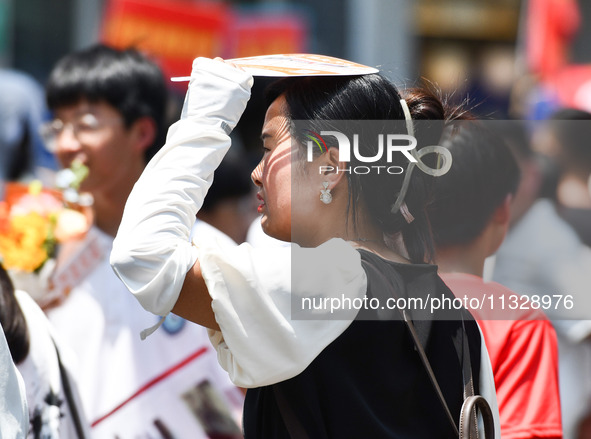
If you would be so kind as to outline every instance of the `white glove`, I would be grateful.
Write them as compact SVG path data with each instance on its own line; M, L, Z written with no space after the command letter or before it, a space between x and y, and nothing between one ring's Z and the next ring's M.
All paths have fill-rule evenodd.
M187 272L194 264L197 257L196 250L189 241L190 231L198 211L213 180L213 175L231 144L229 136L245 109L253 82L252 76L223 62L204 58L197 58L193 63L193 69L180 120L169 129L166 143L150 162L135 185L127 201L122 221L113 245L110 262L116 274L147 310L159 315L166 315L176 303Z

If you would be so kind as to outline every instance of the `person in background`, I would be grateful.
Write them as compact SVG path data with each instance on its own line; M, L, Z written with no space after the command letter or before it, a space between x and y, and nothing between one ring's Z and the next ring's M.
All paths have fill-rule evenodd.
M548 143L546 121L534 125L531 135L515 121L504 131L507 144L514 153L521 170L522 178L516 195L511 207L511 226L504 241L490 262L493 264L491 279L522 295L544 297L558 296L571 300L572 305L555 302L544 310L556 330L558 342L560 396L564 439L574 439L578 437L579 424L585 415L591 411L591 376L588 372L591 368L591 296L588 291L591 280L591 249L583 243L574 229L558 214L555 201L557 179L554 163L534 151L544 151Z
M238 244L246 241L248 229L256 214L256 200L254 192L254 186L250 177L250 172L244 154L237 152L235 154L226 156L218 169L216 169L212 186L208 192L201 209L197 214L197 218L209 224L225 234Z
M12 358L23 378L25 384L30 424L27 437L31 439L43 438L50 439L77 439L90 437L90 427L83 413L76 385L69 370L63 348L59 346L51 325L42 311L28 294L19 290L15 291L7 271L0 264L0 318L10 350Z
M46 183L51 183L52 174L57 165L52 154L47 151L40 134L40 126L49 117L42 86L25 72L7 69L0 69L0 199L3 192L1 182L37 178Z
M485 258L495 253L503 240L509 225L511 200L517 189L519 178L519 168L510 150L496 133L479 121L461 121L444 143L452 154L453 164L449 172L435 181L433 202L430 208L430 215L436 247L436 262L443 280L458 298L476 299L469 308L477 320L483 333L493 368L501 423L501 436L505 439L530 438L562 438L558 376L558 358L556 334L550 322L540 310L531 309L510 311L510 307L519 295L500 284L482 280Z
M175 316L160 321L163 329L145 342L137 334L143 329L158 323L159 319L143 310L110 269L108 255L120 223L127 197L148 161L165 141L167 91L162 72L156 64L134 49L118 50L101 44L67 55L56 64L49 77L46 88L47 101L54 117L44 131L62 166L69 167L76 162L88 168L88 177L81 183L80 192L92 194L94 222L85 239L73 248L62 247L59 252L69 252L72 256L56 268L73 280L71 289L60 304L46 312L58 333L76 354L75 374L87 417L91 424L93 438L126 439L140 437L169 438L241 437L240 430L235 419L240 417L243 395L228 379L217 363L215 350L210 345L205 329Z
M591 137L591 113L580 110L566 108L554 112L547 121L543 121L534 143L537 152L546 156L558 165L558 181L556 182L555 195L558 213L577 233L581 239L587 246L591 246L591 194L588 189L591 181L591 149L588 142Z

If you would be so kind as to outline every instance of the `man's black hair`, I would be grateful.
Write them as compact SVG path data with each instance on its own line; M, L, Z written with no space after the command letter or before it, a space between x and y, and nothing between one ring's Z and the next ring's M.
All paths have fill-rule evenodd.
M435 179L433 202L429 209L429 214L436 247L443 247L468 244L478 237L484 230L494 212L504 201L509 194L514 194L517 188L520 176L520 171L514 156L501 137L478 121L456 122L456 127L443 145L450 150L453 160L451 168L448 173Z
M120 112L127 127L131 126L138 118L151 117L157 125L157 133L154 143L145 152L146 163L164 143L165 133L165 119L167 100L167 91L163 75L159 67L135 49L119 50L100 44L67 55L58 62L51 73L46 86L47 103L51 110L77 103L84 99L93 102L104 101Z

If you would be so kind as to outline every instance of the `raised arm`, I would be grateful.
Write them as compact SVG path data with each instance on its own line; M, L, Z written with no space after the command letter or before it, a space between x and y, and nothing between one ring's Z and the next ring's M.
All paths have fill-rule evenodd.
M343 240L334 239L316 248L284 247L255 250L247 244L227 249L207 239L199 240L199 248L189 242L190 230L212 180L213 173L230 145L229 133L240 118L250 94L251 76L222 62L198 58L194 63L191 81L180 121L171 127L165 146L151 161L133 189L127 203L111 256L111 263L116 273L145 309L159 315L172 312L214 330L209 333L220 363L235 384L244 387L258 387L291 378L305 369L318 354L346 329L357 314L357 309L345 309L337 315L331 308L314 311L314 320L292 318L292 308L303 296L339 300L345 297L353 301L364 296L367 284L359 253Z
M150 162L130 194L113 247L110 262L116 274L147 310L159 315L165 315L172 310L200 324L217 329L210 304L210 299L197 262L197 251L188 238L197 213L213 180L213 174L231 145L229 135L245 109L253 82L252 76L221 61L198 57L193 63L192 73L180 120L169 129L166 143ZM191 294L179 296L184 285Z

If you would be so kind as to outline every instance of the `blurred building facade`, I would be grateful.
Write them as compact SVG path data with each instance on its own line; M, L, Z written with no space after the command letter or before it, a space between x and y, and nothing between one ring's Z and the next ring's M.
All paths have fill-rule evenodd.
M414 85L421 76L436 84L444 91L454 91L459 100L468 95L479 104L478 114L502 117L507 116L511 90L528 69L525 57L527 13L528 5L551 0L270 0L150 0L143 3L159 2L180 5L209 5L213 8L223 4L234 13L244 13L246 17L274 11L297 15L304 24L305 41L299 46L302 50L346 58L369 65L379 66L385 74L401 85ZM117 0L0 0L0 65L23 70L43 83L55 61L72 50L87 46L100 39L106 7ZM583 0L568 0L579 5L580 24L570 44L568 55L571 61L580 64L591 64L591 54L586 48L591 40L591 3ZM229 51L220 55L230 57L236 52ZM274 38L269 37L269 49Z
M500 41L504 43L515 43L519 0L330 0L264 1L246 0L223 2L237 7L270 6L296 7L306 15L309 26L309 50L380 66L393 77L406 80L432 68L431 54L445 48L463 46L480 42ZM0 61L3 65L24 70L43 82L54 61L69 51L86 46L98 40L104 11L107 0L0 0ZM190 4L193 0L175 0Z

